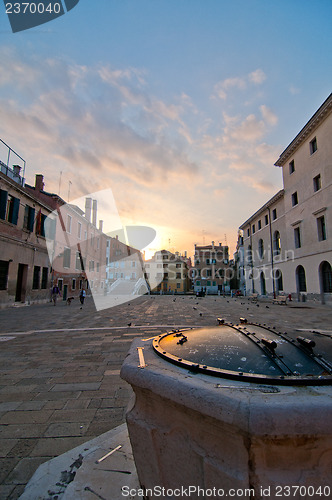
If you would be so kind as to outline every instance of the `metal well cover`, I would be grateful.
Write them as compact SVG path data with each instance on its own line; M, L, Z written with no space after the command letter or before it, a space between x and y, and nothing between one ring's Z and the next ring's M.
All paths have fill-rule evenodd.
M263 383L271 383L297 385L309 385L332 384L332 363L326 357L326 353L331 352L332 344L330 336L308 334L304 337L290 338L287 333L278 333L271 329L261 325L251 324L244 325L224 325L186 330L173 331L154 339L153 346L157 354L171 362L191 370L221 377L253 381Z

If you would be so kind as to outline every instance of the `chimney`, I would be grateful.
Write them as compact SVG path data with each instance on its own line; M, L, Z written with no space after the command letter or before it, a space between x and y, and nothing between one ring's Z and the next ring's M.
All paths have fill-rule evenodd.
M44 181L43 183L44 176L41 174L36 174L35 179L35 190L38 191L43 191L44 187Z
M86 198L85 201L85 217L89 223L90 221L91 223L91 213L92 199L90 198Z
M103 220L99 220L99 231L101 231L102 233L103 229Z
M214 246L215 242L213 240L212 242L212 247L214 250Z
M92 215L92 222L95 227L97 224L97 200L93 200Z
M21 167L18 165L13 165L13 169L14 175L18 176L20 175Z

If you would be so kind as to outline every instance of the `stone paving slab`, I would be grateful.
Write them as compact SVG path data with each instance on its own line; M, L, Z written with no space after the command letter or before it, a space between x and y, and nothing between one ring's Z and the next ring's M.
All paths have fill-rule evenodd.
M297 328L322 330L331 333L332 308L330 304L323 306L316 303L292 303L286 306L272 305L270 301L260 300L256 306L244 298L235 299L210 296L201 299L191 296L145 296L126 304L96 313L92 299L88 298L82 310L74 302L70 308L59 302L56 307L49 304L43 304L0 311L0 338L7 338L1 344L0 359L0 439L3 443L2 472L0 479L0 499L15 500L21 494L28 479L33 473L39 462L43 462L48 457L34 455L40 452L54 458L60 451L52 446L57 438L61 444L61 452L74 443L71 439L88 441L124 422L125 409L132 394L131 388L119 378L119 370L134 337L148 338L176 327L184 326L215 325L217 317L223 316L227 321L238 322L239 317L246 316L248 320L266 323L283 331L288 330L298 335Z

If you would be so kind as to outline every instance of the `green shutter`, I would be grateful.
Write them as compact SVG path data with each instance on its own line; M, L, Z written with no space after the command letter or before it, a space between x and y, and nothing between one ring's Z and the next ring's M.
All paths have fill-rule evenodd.
M35 209L30 207L29 208L28 226L28 228L27 226L28 231L33 232L34 223L35 215Z
M3 190L0 190L0 219L1 219L5 220L6 216L6 208L7 204L8 192Z
M19 211L20 201L18 198L14 198L13 196L13 211L12 218L11 222L16 225L17 225Z

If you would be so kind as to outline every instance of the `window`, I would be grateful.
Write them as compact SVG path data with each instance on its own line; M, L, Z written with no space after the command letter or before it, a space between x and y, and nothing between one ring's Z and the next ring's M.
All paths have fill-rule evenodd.
M57 284L60 292L62 291L63 287L63 280L61 277L59 280L58 278L58 282Z
M94 261L92 260L90 261L89 262L89 269L90 273L92 271L94 271Z
M206 265L209 265L210 263L210 259L206 259Z
M181 287L181 283L177 283L177 288L180 289Z
M269 219L268 221L268 216L266 213L265 218L265 225L268 225Z
M212 275L212 270L211 269L207 269L206 272L206 277L211 277Z
M254 235L255 231L255 224L253 224L252 228L252 232Z
M81 239L82 228L82 224L79 222L78 221L77 233L78 239Z
M276 220L277 218L277 210L275 209L273 209L272 214L272 220Z
M66 247L64 248L63 259L63 267L68 268L70 268L71 253L71 249Z
M298 203L298 196L297 192L294 192L292 195L292 205L293 207L297 205Z
M9 262L7 261L0 260L0 290L6 290L7 288L8 276Z
M322 262L319 269L320 271L321 286L323 293L332 293L332 271L331 266L328 261L323 261L325 262Z
M281 252L281 244L280 235L279 231L275 231L273 239L274 256L275 255L279 255Z
M23 224L23 228L31 232L33 231L34 222L35 214L35 209L27 205L25 207L24 220Z
M32 289L39 289L40 283L40 266L34 266L33 274L33 278Z
M249 245L247 251L247 261L248 265L251 265L252 263L252 249L251 245Z
M297 291L300 292L305 292L307 291L306 284L306 280L305 271L302 265L301 265L296 268L296 273Z
M261 272L260 277L260 283L261 291L261 295L266 295L266 284L264 272Z
M81 290L82 289L83 281L81 280L79 280L79 289Z
M247 235L249 238L250 234L250 228L248 228L247 231Z
M97 239L97 250L98 250L100 246L100 241L98 237Z
M96 264L96 271L99 272L99 267L100 269L99 263L98 261Z
M74 277L72 280L72 290L75 290L76 288L76 280Z
M258 248L259 256L261 259L264 257L264 244L263 239L260 239L258 244Z
M297 227L295 228L294 229L294 234L295 248L300 248L301 246L301 238L300 229L301 228Z
M225 273L224 269L220 268L218 271L218 274L220 279L224 278L225 274Z
M81 256L79 251L77 251L76 254L75 265L75 269L78 270L82 270L81 267Z
M87 231L84 231L84 240L87 240Z
M49 270L48 267L43 267L42 272L42 276L41 289L47 289L48 283L48 274Z
M46 215L42 214L41 211L40 209L36 218L36 235L42 236L45 237L45 225Z
M274 276L275 278L275 285L277 293L278 295L280 291L283 291L283 280L281 271L278 269L277 269Z
M20 200L11 195L9 195L7 191L0 190L0 219L5 220L13 224L17 225L18 217L19 210Z
M176 279L181 279L181 273L176 273Z
M136 267L136 262L134 261L132 261L132 267Z
M107 240L107 248L110 248L110 240Z
M200 286L200 281L198 281L200 280L196 281L196 286Z
M289 174L292 174L295 170L295 163L293 159L289 164Z
M72 217L69 215L67 215L67 225L66 229L67 233L71 234L69 233L71 233L72 221Z
M261 221L260 219L258 222L258 230L260 230L262 226Z
M317 176L313 178L313 182L314 192L316 192L320 190L321 188L321 177L319 173Z
M311 141L310 142L310 153L311 155L317 151L317 141L316 137Z
M326 236L326 235L325 216L324 216L317 218L318 240L320 241L323 241L327 239Z

